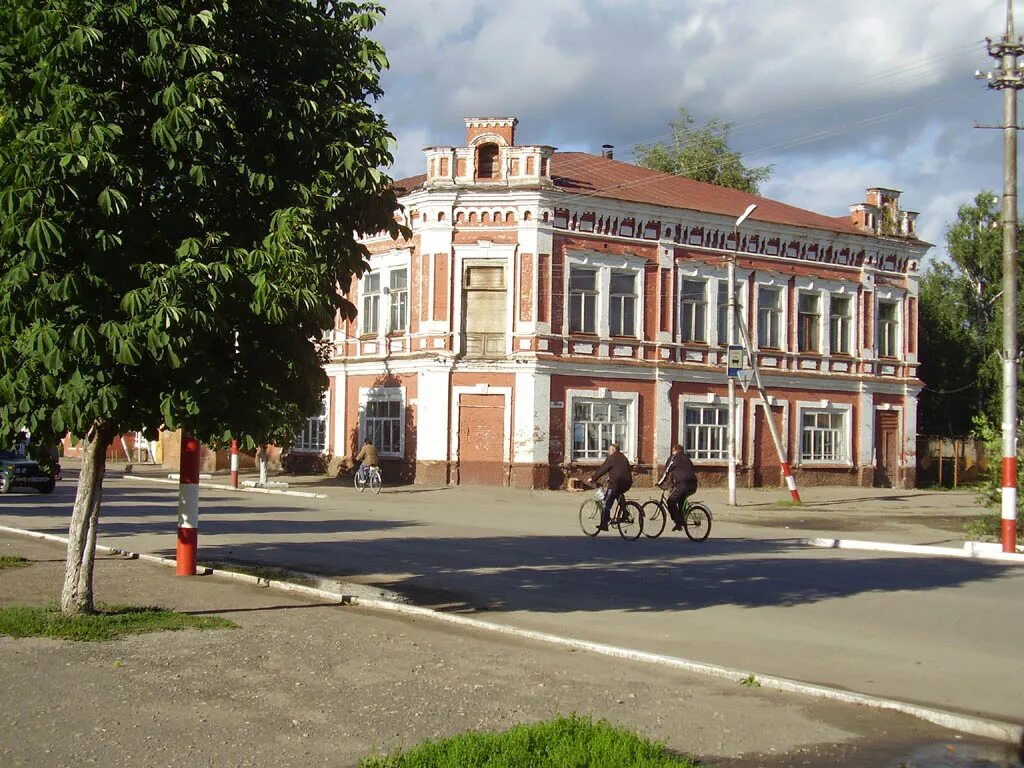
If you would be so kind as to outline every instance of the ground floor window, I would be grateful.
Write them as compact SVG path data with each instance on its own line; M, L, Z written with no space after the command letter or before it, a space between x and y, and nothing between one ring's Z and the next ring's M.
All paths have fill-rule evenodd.
M404 427L402 394L400 388L389 388L384 390L364 390L363 395L360 446L364 439L370 439L381 455L402 456Z
M728 421L728 407L724 405L685 405L684 414L685 447L692 460L706 460L723 461L728 460L728 443L727 439Z
M304 428L296 434L294 450L310 452L324 452L327 447L327 419L325 402L321 414L307 418Z
M617 443L624 452L628 450L627 441L629 432L629 403L620 401L605 399L574 399L572 407L572 460L600 460L604 458L611 443Z
M803 410L801 414L801 461L806 462L847 462L846 447L847 443L846 434L846 413L841 411L827 410Z

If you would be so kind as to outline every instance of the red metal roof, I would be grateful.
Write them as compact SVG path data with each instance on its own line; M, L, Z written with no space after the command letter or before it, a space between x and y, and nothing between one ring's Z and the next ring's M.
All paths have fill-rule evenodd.
M854 225L848 215L829 216L737 190L667 174L601 156L577 152L555 152L551 164L551 177L557 188L565 193L723 215L735 219L753 202L758 206L751 216L751 220L851 234L867 234ZM425 174L394 181L398 195L410 193L420 187L426 179Z

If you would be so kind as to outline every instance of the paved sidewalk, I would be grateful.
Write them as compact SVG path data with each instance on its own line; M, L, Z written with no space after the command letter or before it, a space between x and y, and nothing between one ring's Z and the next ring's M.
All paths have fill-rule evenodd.
M709 768L921 765L928 754L942 757L944 765L1018 766L1009 747L967 739L901 715L783 694L629 662L322 601L312 601L212 577L178 579L168 567L110 556L98 558L96 574L97 598L108 603L153 604L199 614L219 614L239 624L239 630L150 634L97 645L35 639L0 638L0 683L5 693L5 716L0 719L0 764L7 766L282 766L355 766L361 757L472 729L497 729L571 712L591 714L666 742L672 749L698 755ZM53 601L60 589L64 551L60 545L0 534L0 554L31 558L31 567L0 571L0 605ZM951 754L964 762L945 762Z

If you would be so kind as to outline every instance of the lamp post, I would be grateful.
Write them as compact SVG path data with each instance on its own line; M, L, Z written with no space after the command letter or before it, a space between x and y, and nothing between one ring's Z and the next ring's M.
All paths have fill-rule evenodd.
M727 262L728 302L727 313L727 342L730 353L736 342L736 294L735 267L738 256L739 236L739 228L756 208L757 204L750 204L734 223L734 249ZM727 427L728 457L728 504L736 507L736 478L738 455L736 440L736 385L734 376L728 376L728 420Z

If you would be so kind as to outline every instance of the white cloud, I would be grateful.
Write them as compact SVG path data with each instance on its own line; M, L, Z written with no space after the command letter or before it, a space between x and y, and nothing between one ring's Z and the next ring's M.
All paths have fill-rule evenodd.
M399 140L394 176L422 173L422 146L463 142L465 116L487 114L518 116L520 140L597 153L602 143L616 144L616 157L629 160L633 145L665 138L679 106L686 106L700 122L715 117L735 123L731 141L751 165L775 164L775 175L764 191L774 198L836 216L862 197L864 187L878 185L902 188L905 207L920 211L921 236L939 244L960 203L969 201L978 190L1001 185L999 135L972 126L1000 122L1002 98L973 79L973 72L996 64L984 51L983 37L999 37L1005 17L1004 0L865 0L856 4L825 3L818 0L713 0L508 0L502 4L475 0L393 0L377 33L393 65L383 80L387 95L379 105Z

